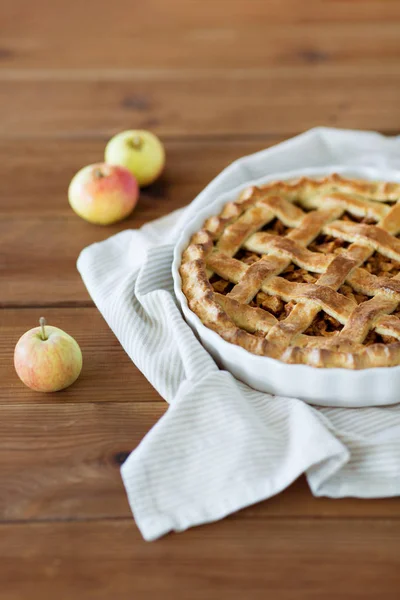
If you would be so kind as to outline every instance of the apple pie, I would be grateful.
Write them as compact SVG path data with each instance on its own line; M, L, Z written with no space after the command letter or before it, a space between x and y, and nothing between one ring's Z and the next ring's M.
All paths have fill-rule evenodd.
M183 254L180 269L182 288L190 308L204 324L229 342L240 346L252 353L277 359L287 363L307 364L315 367L357 369L400 365L400 240L400 184L349 179L334 174L322 179L304 178L290 182L279 181L245 190L236 201L227 203L219 215L208 218L200 231L194 234Z

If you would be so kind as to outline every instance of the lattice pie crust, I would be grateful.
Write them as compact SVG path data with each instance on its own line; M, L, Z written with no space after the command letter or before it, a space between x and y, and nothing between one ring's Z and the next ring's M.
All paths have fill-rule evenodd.
M346 179L334 174L319 180L305 178L289 182L276 182L248 189L234 202L225 205L220 215L209 218L199 232L195 233L183 254L180 270L183 290L190 308L206 326L214 330L227 341L241 346L254 354L268 356L289 363L302 363L317 367L339 367L351 369L400 365L400 239L396 237L400 230L400 184Z

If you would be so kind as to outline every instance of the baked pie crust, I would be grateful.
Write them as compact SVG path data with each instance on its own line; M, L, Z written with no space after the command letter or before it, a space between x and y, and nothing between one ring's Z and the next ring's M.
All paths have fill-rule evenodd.
M229 342L236 344L255 354L271 357L287 363L307 364L316 367L337 367L352 369L400 365L400 238L400 184L347 179L334 174L321 180L304 178L288 182L281 181L247 189L236 201L226 204L219 215L210 217L192 238L182 257L180 269L182 288L190 308L204 324Z

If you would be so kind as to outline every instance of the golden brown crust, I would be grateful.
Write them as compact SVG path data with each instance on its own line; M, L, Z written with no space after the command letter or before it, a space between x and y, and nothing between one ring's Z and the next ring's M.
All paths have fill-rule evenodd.
M317 367L338 367L354 369L400 365L400 318L390 313L397 311L400 300L400 240L396 236L400 231L400 184L351 180L334 174L319 180L303 178L295 182L274 182L262 187L247 189L236 202L225 205L219 216L209 217L202 230L194 234L182 257L180 271L183 290L191 310L196 313L204 324L218 333L224 339L258 355L273 357L288 363L306 364ZM328 331L320 322L323 310L329 325L336 324L337 329ZM214 276L224 279L214 288L209 279ZM325 236L322 244L315 243L321 234ZM301 276L293 272L293 264L295 269L301 269ZM275 306L279 306L279 313L272 314ZM279 226L270 227L276 218ZM249 256L241 261L244 251ZM310 330L320 335L307 335ZM372 343L381 336L383 341Z

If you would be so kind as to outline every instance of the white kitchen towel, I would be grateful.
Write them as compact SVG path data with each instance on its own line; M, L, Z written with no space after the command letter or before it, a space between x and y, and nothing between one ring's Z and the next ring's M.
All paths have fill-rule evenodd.
M217 520L241 508L277 494L304 472L314 495L336 497L346 496L369 497L400 495L400 405L382 408L352 409L316 409L299 400L272 396L255 391L218 368L184 320L174 297L171 270L173 246L178 234L192 216L210 200L248 181L279 171L336 164L376 166L380 168L400 169L400 138L387 138L376 133L317 128L274 147L239 160L226 169L186 208L136 230L127 230L84 250L78 259L78 268L91 296L131 359L170 405L165 414L130 455L121 470L131 508L140 531L146 540L153 540L172 530L181 531L195 525Z

